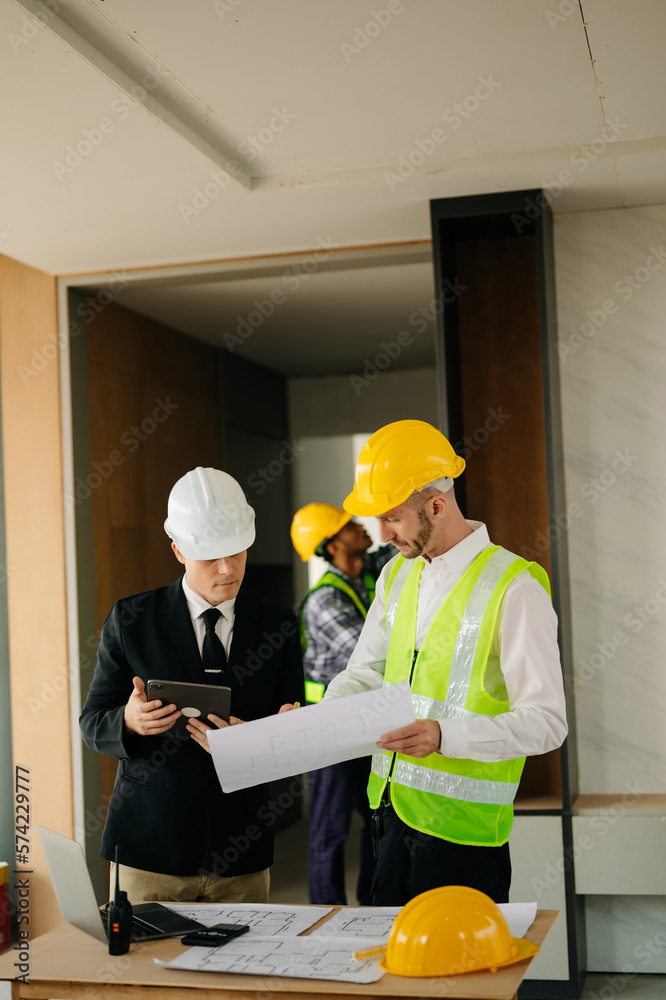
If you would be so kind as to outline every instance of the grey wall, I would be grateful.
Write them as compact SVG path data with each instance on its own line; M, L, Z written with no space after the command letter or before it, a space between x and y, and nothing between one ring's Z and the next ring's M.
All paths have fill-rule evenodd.
M666 903L658 876L666 864L666 671L666 574L663 567L666 548L664 429L666 421L666 255L663 244L666 221L666 205L569 214L559 217L554 231L567 502L572 515L567 529L570 558L578 754L581 794L608 797L588 810L594 824L582 858L576 861L576 880L585 898L589 970L666 973L664 944L650 952L655 933L666 922ZM653 799L639 799L640 793L651 793ZM650 839L658 831L657 850Z
M375 374L369 370L367 379L362 372L354 375L339 375L314 378L293 378L289 380L289 414L291 431L294 437L353 434L366 431L371 433L387 423L402 419L420 419L438 425L435 367L400 370L387 370Z

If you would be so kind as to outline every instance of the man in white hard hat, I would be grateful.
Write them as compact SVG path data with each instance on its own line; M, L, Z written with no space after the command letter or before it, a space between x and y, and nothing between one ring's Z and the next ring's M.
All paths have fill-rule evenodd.
M148 679L220 684L231 688L231 723L262 718L279 711L282 704L304 700L303 671L297 622L293 613L242 588L247 552L255 537L254 514L237 482L229 475L213 468L197 468L180 479L170 493L165 529L185 573L176 583L117 601L102 629L95 671L80 720L84 741L91 749L120 759L100 849L101 856L112 861L118 848L121 884L131 900L166 900L224 902L267 902L275 816L269 806L267 785L232 793L223 793L214 770L207 739L208 724L195 719L174 729L181 714L173 706L147 700L145 690ZM294 779L293 796L301 795L300 783ZM215 726L227 725L222 719L210 717Z
M323 698L328 683L345 667L356 644L375 593L375 583L381 569L394 552L389 544L370 554L372 540L361 523L353 521L350 514L330 504L310 503L297 511L292 521L291 536L294 547L304 563L317 554L329 564L326 571L304 597L300 611L301 640L303 644L307 702L316 703ZM321 768L310 773L309 804L308 878L310 902L314 904L346 905L344 851L353 811L361 815L364 825L361 831L360 861L356 892L360 905L370 905L374 866L370 829L371 812L366 793L371 759L366 757Z

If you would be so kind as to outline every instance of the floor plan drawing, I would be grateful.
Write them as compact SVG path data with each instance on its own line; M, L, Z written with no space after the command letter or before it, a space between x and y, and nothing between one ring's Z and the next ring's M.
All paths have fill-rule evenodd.
M168 968L215 972L316 979L326 979L357 983L372 983L381 978L383 974L376 957L354 961L353 954L354 946L350 940L315 938L311 936L270 941L247 941L248 935L244 935L243 940L239 939L221 947L213 948L194 947L169 963L158 963Z
M225 792L251 787L276 778L296 775L331 764L370 755L377 751L376 743L382 736L415 721L409 685L406 681L400 684L365 692L342 699L325 699L318 703L237 726L213 731L209 734L209 743L218 777Z
M306 930L331 911L331 907L298 906L292 907L282 905L258 904L238 904L232 905L187 903L183 904L168 903L168 907L207 926L224 922L250 925L250 931L244 936L245 940L261 937L272 937L277 935L294 937Z
M347 907L336 914L320 927L312 932L312 936L332 938L372 938L382 942L387 940L393 923L401 907Z

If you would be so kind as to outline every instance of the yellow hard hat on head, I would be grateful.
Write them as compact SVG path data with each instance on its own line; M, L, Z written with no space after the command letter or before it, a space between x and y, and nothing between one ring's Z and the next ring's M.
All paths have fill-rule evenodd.
M368 439L358 458L354 488L344 501L345 510L353 514L364 516L378 516L401 504L416 490L443 477L456 478L464 471L466 461L457 455L446 437L431 424L417 420L402 420L384 426Z
M351 515L345 511L332 505L321 503L311 503L298 510L294 516L291 527L291 538L295 549L303 561L308 561L322 542L334 536L351 520Z
M400 976L427 977L447 976L486 969L493 971L533 956L539 951L538 946L522 938L512 938L507 923L496 903L484 893L465 886L447 886L427 891L417 896L404 906L397 916L391 930L386 954L380 963L384 971Z

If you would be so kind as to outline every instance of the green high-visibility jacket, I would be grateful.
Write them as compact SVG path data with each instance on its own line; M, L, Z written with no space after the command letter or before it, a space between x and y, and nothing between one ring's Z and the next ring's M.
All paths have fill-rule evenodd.
M367 610L355 590L343 579L337 574L327 570L319 580L306 594L301 605L300 614L300 634L303 653L307 648L307 643L304 626L304 610L306 602L313 592L323 586L334 586L350 598L361 614L364 620L367 618ZM305 684L306 701L316 703L322 699L326 690L326 684L306 679ZM373 602L375 594L376 582L373 576L366 572L364 578L369 604Z
M422 560L397 559L387 581L385 607L388 650L384 684L396 684L410 678L415 717L441 720L496 716L510 711L509 701L493 698L484 688L484 677L489 666L494 677L502 671L492 646L502 599L510 583L525 569L550 593L548 576L539 564L531 563L497 546L489 546L472 562L438 611L415 659L416 612ZM499 846L508 840L513 820L513 804L525 758L492 762L450 758L435 752L422 759L387 752L374 755L368 789L370 805L377 809L390 774L390 798L397 815L412 828L457 843L481 846Z

